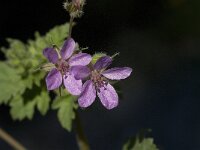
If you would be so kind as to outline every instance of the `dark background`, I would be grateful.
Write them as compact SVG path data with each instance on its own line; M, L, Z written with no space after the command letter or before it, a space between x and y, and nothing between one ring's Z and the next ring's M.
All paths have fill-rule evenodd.
M134 70L132 76L121 82L124 97L120 101L120 105L115 109L108 111L97 100L89 109L83 110L79 110L81 115L85 131L90 143L92 150L119 150L128 138L135 135L142 129L151 128L155 142L161 150L199 150L200 148L200 85L200 14L200 0L128 0L124 1L116 0L87 0L84 16L78 20L77 24L73 31L73 36L75 40L79 42L82 47L89 46L92 52L97 51L104 51L110 54L120 51L120 55L115 62L115 66L130 66ZM64 23L70 19L62 7L62 0L20 0L16 1L12 0L0 1L0 46L6 46L7 44L4 38L9 37L18 38L25 41L29 38L33 38L34 31L37 30L43 34L56 25ZM69 133L61 128L56 116L56 112L52 111L48 112L47 116L43 117L37 113L32 121L14 122L9 115L9 110L7 106L0 106L0 126L10 133L30 150L52 150L77 149L74 133ZM11 149L7 144L0 140L0 150L7 150ZM0 58L4 59L2 53Z

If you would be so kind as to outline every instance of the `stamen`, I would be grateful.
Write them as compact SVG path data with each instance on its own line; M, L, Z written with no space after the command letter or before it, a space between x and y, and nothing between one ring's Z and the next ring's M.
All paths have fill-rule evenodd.
M65 60L61 59L59 59L58 63L56 65L57 69L61 72L62 75L65 75L69 70L69 65Z
M107 87L108 81L107 82L106 78L104 78L97 70L93 70L95 71L92 71L91 76L91 80L92 80L97 91L100 92L100 88L102 88L103 87L105 91L106 89L106 85Z

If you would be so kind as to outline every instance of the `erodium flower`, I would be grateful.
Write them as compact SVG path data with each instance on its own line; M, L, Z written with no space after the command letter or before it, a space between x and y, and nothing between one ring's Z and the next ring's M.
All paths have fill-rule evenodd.
M73 54L75 49L75 42L72 38L68 38L65 42L60 52L57 51L53 48L45 48L43 52L43 55L48 59L50 63L53 63L55 67L49 72L46 78L46 82L47 88L48 90L52 90L56 89L61 86L62 82L64 85L68 92L72 94L73 95L78 95L81 93L82 85L82 81L79 79L75 79L73 74L71 70L77 68L81 69L85 66L89 64L92 58L89 54L83 53Z
M78 70L74 69L73 72L75 76L75 78L79 79L85 77L87 76L85 75L89 75L89 80L86 81L83 86L81 95L78 99L79 106L85 108L89 106L93 103L96 98L96 94L97 94L101 102L107 109L111 109L117 106L118 104L118 95L113 87L109 82L109 80L119 80L127 78L131 74L132 70L131 68L127 67L116 68L112 68L107 70L106 69L111 63L112 62L112 58L108 56L103 56L93 65L95 66L90 66L90 70L86 68L81 70L80 69Z

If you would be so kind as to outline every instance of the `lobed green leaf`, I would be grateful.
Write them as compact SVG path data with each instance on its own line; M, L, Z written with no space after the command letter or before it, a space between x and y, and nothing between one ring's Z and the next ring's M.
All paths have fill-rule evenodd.
M0 92L0 104L5 103L3 104L7 104L12 97L14 97L23 93L24 89L25 88L23 84L20 76L18 75L16 70L12 68L4 62L0 62Z
M61 126L69 131L71 131L72 127L72 122L75 117L75 111L74 111L77 107L75 103L75 98L73 96L69 95L65 96L63 96L59 97L59 95L56 99L52 104L52 109L56 109L58 110L57 115L58 119L61 124Z
M137 137L137 138L130 139L123 147L122 150L158 150L157 146L154 144L154 142L153 138L145 138L141 139Z

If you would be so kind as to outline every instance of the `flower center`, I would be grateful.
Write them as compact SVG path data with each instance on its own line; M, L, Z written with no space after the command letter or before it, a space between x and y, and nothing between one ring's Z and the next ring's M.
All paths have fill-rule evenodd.
M62 75L67 74L65 73L69 71L69 65L65 60L61 59L59 59L56 65L57 69L60 71Z
M97 70L95 70L91 72L91 81L92 79L94 86L95 84L95 88L99 91L101 87L107 88L104 86L106 86L108 82L107 82L106 78L101 75Z

